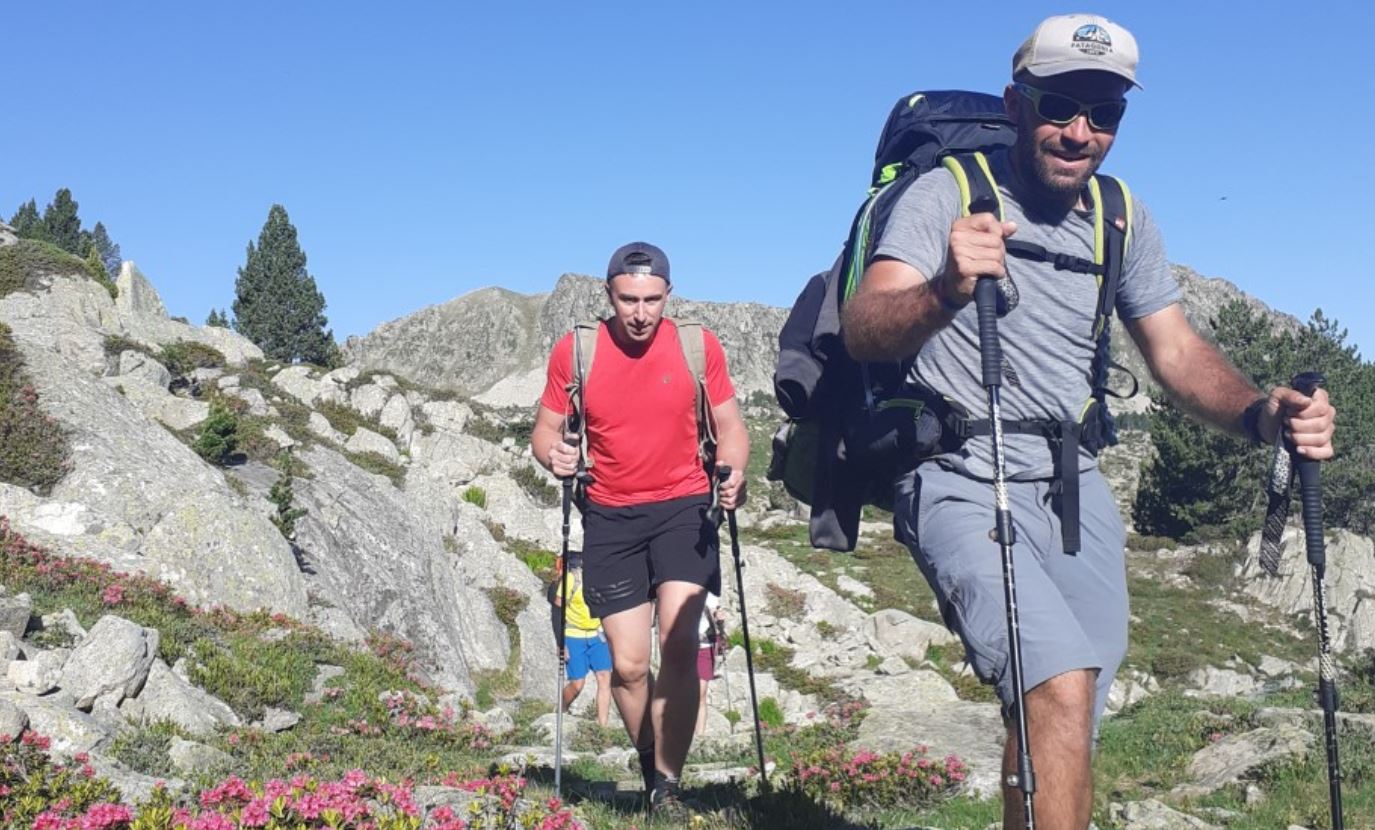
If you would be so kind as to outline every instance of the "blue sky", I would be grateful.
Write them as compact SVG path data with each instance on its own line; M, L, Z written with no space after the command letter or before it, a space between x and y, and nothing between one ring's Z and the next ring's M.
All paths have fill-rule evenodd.
M644 237L669 251L678 292L695 298L788 304L809 275L830 265L867 183L875 139L892 102L916 88L1001 90L1016 46L1046 14L1080 10L1102 13L1133 29L1142 47L1141 81L1105 170L1125 178L1162 225L1171 260L1232 281L1274 307L1306 319L1317 306L1346 325L1367 359L1375 357L1375 259L1362 241L1375 174L1370 102L1375 99L1375 63L1367 47L1375 16L1369 3L1094 3L1051 5L1020 2L558 3L244 2L230 3L110 2L6 3L0 33L5 79L0 139L0 209L6 216L31 196L44 205L59 186L72 188L88 226L98 219L159 289L170 311L201 323L211 308L231 305L235 275L273 202L284 204L297 228L337 337L364 333L386 321L493 283L523 292L548 291L563 271L598 273L617 244Z

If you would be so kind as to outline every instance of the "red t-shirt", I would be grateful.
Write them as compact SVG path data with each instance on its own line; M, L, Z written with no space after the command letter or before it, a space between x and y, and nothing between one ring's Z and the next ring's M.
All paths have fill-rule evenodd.
M647 349L639 355L629 353L614 340L606 323L599 327L597 345L584 390L589 454L594 464L587 498L598 504L615 507L657 502L708 492L711 487L697 453L697 427L694 413L695 383L682 351L674 322L664 317ZM541 406L566 415L571 411L566 387L572 376L572 332L557 343L551 354ZM704 329L707 394L713 408L735 396L723 349L714 334Z

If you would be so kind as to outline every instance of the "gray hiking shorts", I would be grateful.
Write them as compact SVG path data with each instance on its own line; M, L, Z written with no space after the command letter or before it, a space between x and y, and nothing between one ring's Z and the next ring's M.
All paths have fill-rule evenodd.
M1074 556L1063 553L1060 521L1051 508L1051 481L1008 481L1009 503L1015 529L1014 564L1025 686L1028 691L1052 677L1077 669L1098 670L1094 718L1095 726L1103 710L1112 681L1127 648L1128 608L1124 560L1125 532L1117 506L1099 470L1081 474L1081 551ZM1014 697L1010 672L1006 614L1000 546L989 537L994 523L994 499L992 483L978 481L927 462L898 485L894 520L897 539L906 545L937 596L946 624L963 639L968 661L982 681L994 684L1008 714Z

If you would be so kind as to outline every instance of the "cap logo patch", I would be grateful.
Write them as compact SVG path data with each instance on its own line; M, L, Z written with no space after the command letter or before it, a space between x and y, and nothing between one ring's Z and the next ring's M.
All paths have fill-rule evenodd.
M1072 36L1071 47L1087 55L1098 56L1112 52L1112 42L1111 37L1106 29L1096 24L1087 24L1078 28Z

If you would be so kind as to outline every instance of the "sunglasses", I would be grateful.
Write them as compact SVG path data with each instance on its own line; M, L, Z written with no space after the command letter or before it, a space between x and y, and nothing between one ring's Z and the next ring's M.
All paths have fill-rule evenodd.
M1071 124L1080 114L1086 114L1091 127L1103 131L1116 130L1124 115L1127 102L1123 99L1091 103L1085 103L1066 95L1047 91L1021 83L1013 83L1013 88L1032 102L1038 117L1052 124L1063 125Z

